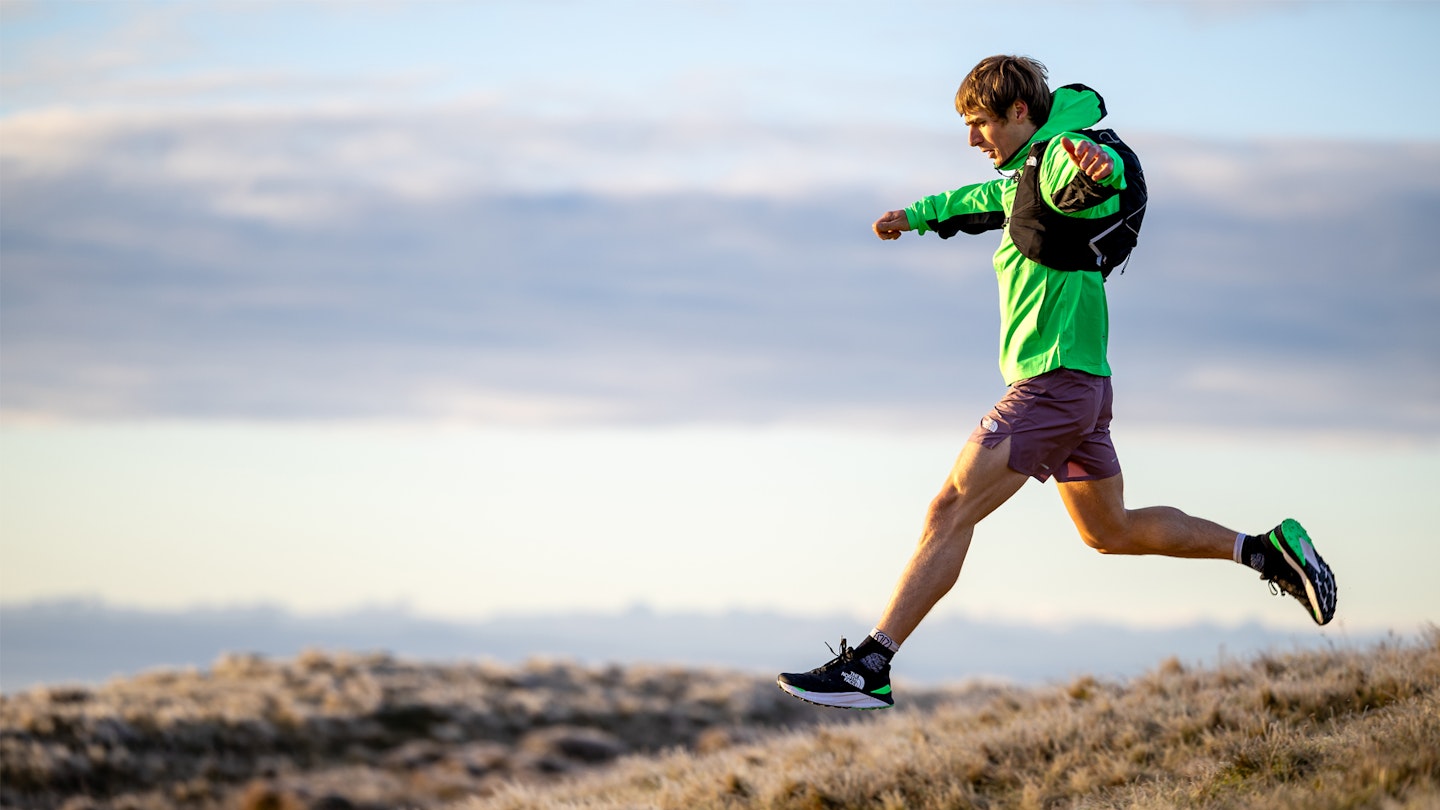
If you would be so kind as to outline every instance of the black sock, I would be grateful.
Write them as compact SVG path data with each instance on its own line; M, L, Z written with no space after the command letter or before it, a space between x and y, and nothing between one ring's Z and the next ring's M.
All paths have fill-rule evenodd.
M900 647L880 630L874 629L855 650L855 659L873 671L878 672L888 665Z
M1263 573L1265 569L1266 553L1269 544L1263 536L1246 535L1241 545L1241 562L1256 570Z

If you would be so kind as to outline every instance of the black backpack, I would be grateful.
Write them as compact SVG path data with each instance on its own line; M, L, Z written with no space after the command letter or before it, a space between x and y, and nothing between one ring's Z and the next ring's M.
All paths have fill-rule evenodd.
M1033 144L1018 175L1016 195L1008 225L1011 239L1023 256L1046 266L1061 271L1099 271L1105 279L1115 267L1125 264L1137 242L1148 198L1144 175L1137 154L1110 129L1087 129L1076 131L1095 142L1110 147L1119 155L1124 165L1126 188L1119 192L1120 206L1117 214L1095 219L1085 219L1057 213L1041 198L1037 168L1050 141ZM1115 190L1102 187L1082 174L1061 192L1055 204L1063 211L1076 211L1091 207L1116 194Z

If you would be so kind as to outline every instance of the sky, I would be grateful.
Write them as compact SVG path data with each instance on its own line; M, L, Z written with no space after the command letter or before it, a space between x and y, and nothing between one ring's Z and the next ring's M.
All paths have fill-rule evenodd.
M1342 594L1333 633L1411 628L1439 617L1434 494L1440 482L1440 291L1428 240L1440 209L1440 114L1432 103L1440 6L1424 3L1099 3L1082 16L1072 4L1012 3L993 14L959 2L914 9L848 2L290 2L0 0L0 600L85 598L154 609L265 603L312 614L384 605L450 619L627 607L877 617L940 484L974 424L1004 391L996 366L995 236L875 240L868 225L885 210L995 175L966 141L951 99L966 70L989 53L1023 52L1047 63L1053 85L1082 81L1103 93L1114 126L1142 156L1153 202L1131 266L1108 283L1119 447L1130 505L1166 503L1251 533L1298 516L1336 570ZM961 584L937 611L1046 622L1104 619L1149 626L1207 620L1305 627L1304 613L1231 563L1101 557L1080 544L1051 485L1032 483L979 529Z

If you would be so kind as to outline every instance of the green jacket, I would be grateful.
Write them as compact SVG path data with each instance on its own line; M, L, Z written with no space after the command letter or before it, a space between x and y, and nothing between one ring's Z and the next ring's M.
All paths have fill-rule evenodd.
M1091 207L1072 211L1064 204L1065 192L1086 181L1059 142L1061 133L1073 141L1090 140L1074 132L1095 125L1105 114L1103 98L1084 85L1071 85L1055 90L1049 120L999 170L1017 173L919 200L905 210L911 227L918 235L935 230L943 239L962 231L974 234L1004 226L1003 238L994 256L1001 312L1000 369L1007 385L1063 367L1102 376L1112 374L1107 358L1108 338L1108 307L1101 273L1056 270L1024 257L1011 239L1009 224L1020 171L1040 171L1039 188L1047 206L1065 216L1093 218L1115 214L1119 209L1119 197L1112 195ZM1124 163L1114 150L1105 147L1115 161L1115 171L1098 185L1117 190L1125 188ZM1025 166L1032 145L1048 141L1038 166Z

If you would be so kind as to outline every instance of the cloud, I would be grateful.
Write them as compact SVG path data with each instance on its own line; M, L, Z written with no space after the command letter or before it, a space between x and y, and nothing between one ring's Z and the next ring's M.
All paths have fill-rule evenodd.
M13 29L7 31L7 69L0 83L10 105L40 99L65 99L68 104L116 97L116 91L124 91L131 76L143 75L159 61L183 59L195 53L195 43L184 27L185 20L194 16L194 11L180 6L153 6L140 13L101 14L75 27L77 9L54 8L45 4L5 3Z
M864 127L844 130L696 119L668 121L517 112L492 99L387 112L360 108L197 113L33 112L0 120L3 287L3 409L8 418L446 419L490 423L864 421L903 425L969 420L998 396L994 278L988 264L997 236L879 243L867 229L878 212L986 174L956 157L954 169L934 162L955 150L952 135ZM1111 283L1114 358L1126 418L1163 425L1279 427L1440 435L1440 334L1431 315L1440 299L1425 244L1440 203L1440 147L1402 144L1382 154L1339 142L1211 143L1137 134L1155 200L1135 261ZM1402 380L1405 398L1376 412Z
M413 109L336 105L307 110L278 107L195 112L84 112L55 108L14 115L0 123L0 157L13 177L86 176L136 189L184 185L210 207L240 199L272 201L279 222L286 222L307 199L322 198L347 210L346 201L365 202L374 196L434 202L472 195L570 193L621 195L676 193L700 189L722 194L799 195L816 187L899 185L917 167L881 158L902 138L913 148L943 153L959 143L954 133L920 133L877 127L856 127L840 133L819 127L761 125L720 115L662 118L535 113L497 96Z

